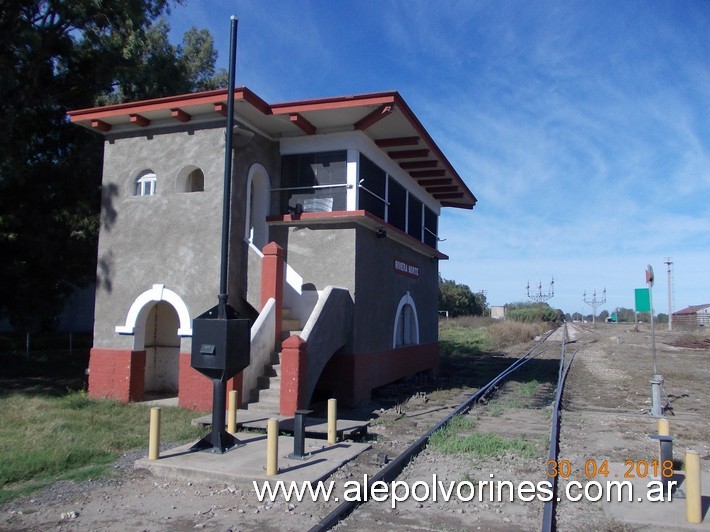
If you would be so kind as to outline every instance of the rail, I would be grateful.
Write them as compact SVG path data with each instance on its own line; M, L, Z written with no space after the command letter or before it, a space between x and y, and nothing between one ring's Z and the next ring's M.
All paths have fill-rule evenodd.
M408 447L404 452L399 455L372 477L369 485L373 485L378 481L390 482L398 476L407 464L423 450L431 437L435 432L445 427L455 416L467 413L478 401L485 397L500 383L531 360L548 350L548 348L537 351L555 330L547 333L527 352L507 368L469 397L445 418ZM329 530L355 510L362 503L350 500L343 502L327 515L317 524L311 528L309 532L319 532ZM363 495L359 500L367 500ZM566 328L563 336L566 340ZM363 485L362 490L366 489Z

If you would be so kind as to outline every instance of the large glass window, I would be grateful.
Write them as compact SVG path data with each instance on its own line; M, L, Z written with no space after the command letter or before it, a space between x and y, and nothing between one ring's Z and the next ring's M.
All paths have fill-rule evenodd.
M422 239L422 202L414 197L413 195L409 194L408 197L408 228L407 230L408 234L421 241Z
M438 217L433 210L425 206L424 209L424 230L423 239L424 243L434 248L437 248L438 234Z
M399 183L390 177L388 181L388 197L389 205L387 222L401 230L406 232L406 212L407 192Z
M386 185L387 177L386 173L366 157L360 154L359 179L359 209L367 211L383 220L386 220Z
M280 193L281 207L282 214L298 212L325 212L347 210L347 176L346 172L347 160L347 151L338 151L291 155L282 156L282 172L281 187L273 191Z

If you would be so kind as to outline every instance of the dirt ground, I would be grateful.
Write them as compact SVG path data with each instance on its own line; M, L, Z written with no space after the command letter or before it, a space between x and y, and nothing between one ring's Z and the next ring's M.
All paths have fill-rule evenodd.
M335 502L259 502L250 483L232 484L164 480L132 467L135 460L146 452L121 457L111 478L79 483L59 482L29 497L0 506L0 529L5 530L279 530L304 530L313 526L336 506ZM647 437L656 430L656 420L650 416L651 339L647 327L638 332L629 324L599 324L579 330L575 343L568 345L567 354L577 353L567 383L562 416L560 456L578 468L589 458L599 461L650 460L657 452L657 443ZM511 451L498 456L451 455L429 447L406 467L397 480L432 483L432 475L445 482L477 482L491 479L515 482L544 480L550 425L550 403L554 395L560 348L554 346L534 360L483 405L475 407L468 415L476 433L498 434L504 438L524 437L535 449L527 458ZM436 382L407 381L380 389L372 401L349 413L350 417L372 419L368 437L373 447L332 475L341 494L345 482L373 474L447 414L465 398L531 347L518 345L508 353L454 357L442 367ZM344 530L539 530L544 505L540 501L488 502L452 500L408 500L391 507L391 501L364 504L336 528ZM665 379L664 387L672 409L668 415L676 449L693 448L701 453L701 468L710 471L710 344L707 336L659 329L656 336L658 369ZM563 502L558 505L557 522L559 530L634 530L638 527L611 515L599 504Z

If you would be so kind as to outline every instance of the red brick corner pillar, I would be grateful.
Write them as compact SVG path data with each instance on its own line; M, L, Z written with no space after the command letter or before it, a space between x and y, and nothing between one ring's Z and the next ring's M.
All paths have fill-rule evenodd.
M308 376L307 371L307 342L297 335L293 335L283 341L281 360L280 415L292 416L296 410L306 408L306 396Z
M275 299L275 343L277 347L281 339L282 315L284 280L284 249L274 242L271 242L263 248L262 252L264 256L262 260L261 289L261 300L260 302L262 309L270 297Z
M144 390L144 378L146 359L146 351L133 351L129 349L121 349L99 348L93 347L90 352L89 369L89 396L97 398L105 397L115 399L123 402L138 401L143 398Z

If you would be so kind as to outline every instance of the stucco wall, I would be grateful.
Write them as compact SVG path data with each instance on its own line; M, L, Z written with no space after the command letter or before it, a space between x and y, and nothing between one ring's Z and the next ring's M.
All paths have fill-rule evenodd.
M127 313L134 300L154 284L163 284L182 298L193 318L216 304L219 281L219 265L224 162L224 127L219 125L175 129L111 138L105 143L101 229L99 237L94 342L95 347L134 348L134 337L116 335L114 327L125 323ZM242 311L250 310L242 301L247 281L247 259L244 233L247 171L251 165L258 162L270 172L278 172L280 164L277 145L256 135L247 147L236 149L233 167L229 283L230 303ZM204 192L176 193L177 174L188 164L201 168L205 178ZM149 169L157 175L156 195L152 196L133 196L136 176ZM183 337L180 350L189 352L191 339Z
M398 305L405 294L409 293L416 307L419 326L419 344L438 342L438 261L417 252L389 238L377 238L372 230L359 226L357 232L355 294L354 330L359 332L354 338L353 352L372 352L392 349L393 336ZM418 268L418 274L416 278L395 271L394 266L395 257Z
M273 226L270 233L286 251L286 260L303 278L304 284L311 284L320 291L329 285L347 288L351 294L355 303L353 330L354 334L353 343L347 350L355 353L374 352L392 349L395 320L399 303L403 296L409 293L416 306L419 328L419 344L438 342L438 261L387 238L378 239L372 230L355 223L342 223L292 227ZM395 257L417 267L419 276L415 278L396 272L394 268Z
M346 223L344 224L317 224L307 227L272 226L270 233L273 239L285 250L287 263L303 278L303 283L311 289L322 290L328 285L346 288L354 295L355 285L355 224Z

